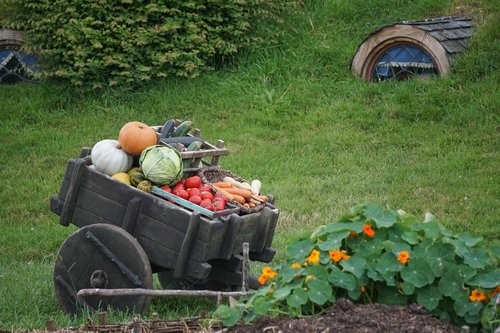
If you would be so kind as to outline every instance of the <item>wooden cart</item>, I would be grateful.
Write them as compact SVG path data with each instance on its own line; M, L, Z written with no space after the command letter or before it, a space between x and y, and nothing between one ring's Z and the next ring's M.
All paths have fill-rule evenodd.
M242 282L242 244L248 241L250 248L250 260L270 262L276 253L271 245L280 210L273 205L273 198L258 212L244 215L238 214L229 209L209 217L123 183L95 170L91 164L90 149L83 149L80 157L69 161L59 194L51 197L50 210L60 216L60 224L64 226L74 225L80 228L69 236L58 251L54 272L54 280L57 300L63 310L72 314L85 306L95 309L109 307L143 313L151 300L145 296L89 297L81 298L76 295L79 290L89 288L153 288L153 273L157 273L161 286L165 289L178 289L182 288L224 290L237 288ZM256 289L259 285L255 278L250 278L250 287ZM193 159L192 153L186 153Z

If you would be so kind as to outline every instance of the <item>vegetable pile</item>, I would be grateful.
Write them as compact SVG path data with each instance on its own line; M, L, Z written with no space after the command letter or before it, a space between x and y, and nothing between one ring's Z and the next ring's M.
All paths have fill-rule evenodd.
M205 161L191 157L205 150L208 157L214 151L220 154L220 150L196 135L190 134L194 130L192 121L188 120L182 121L170 119L162 126L155 128L138 121L133 121L125 124L119 132L118 139L106 139L95 144L91 152L91 160L94 168L120 182L151 194L155 186L192 204L197 205L209 211L216 212L235 207L254 208L264 204L268 201L268 197L260 194L262 183L258 180L254 180L250 183L226 177L221 181L215 182L204 182L200 176L196 175L196 171L203 168ZM164 198L170 202L182 205L186 208L193 208L181 201Z

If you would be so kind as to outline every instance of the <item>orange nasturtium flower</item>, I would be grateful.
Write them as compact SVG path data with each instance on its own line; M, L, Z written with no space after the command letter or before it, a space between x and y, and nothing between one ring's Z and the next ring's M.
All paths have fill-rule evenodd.
M342 251L338 249L337 250L333 250L329 251L330 259L336 263L339 262L344 259L348 259L351 257L347 255L346 255L345 251Z
M306 259L308 263L317 264L319 263L320 258L320 252L317 250L312 250L311 254Z
M490 292L489 297L491 299L493 299L497 293L500 293L500 285L498 286L496 286L496 288Z
M487 299L487 298L484 292L480 291L476 289L472 291L470 296L469 297L469 301L471 302L478 301L476 302L481 302Z
M262 269L262 273L260 277L258 278L258 282L263 285L264 284L271 278L272 278L278 273L268 266L267 266Z
M272 278L278 273L268 266L267 266L263 268L262 273L264 275L269 276L267 277Z
M409 253L406 251L400 251L397 260L401 263L405 265L410 258L410 257Z
M302 267L301 264L295 263L294 262L291 266L291 268L293 268L297 269Z
M369 237L373 237L375 236L375 232L370 225L367 224L363 226L363 233Z
M361 286L360 289L361 293L365 293L366 291L366 287L365 286Z

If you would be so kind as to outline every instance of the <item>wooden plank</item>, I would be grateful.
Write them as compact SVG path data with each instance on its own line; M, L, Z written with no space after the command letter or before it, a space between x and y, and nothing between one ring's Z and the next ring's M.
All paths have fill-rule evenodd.
M72 221L73 224L81 228L82 227L93 224L98 223L112 224L117 226L121 226L121 223L116 223L113 221L108 220L103 218L103 217L96 215L86 210L76 206L74 215Z
M226 224L225 232L224 237L220 243L219 257L222 258L229 259L233 253L234 243L239 230L241 223L241 219L239 215L234 214L231 215L229 220Z
M174 271L174 278L183 278L188 259L192 257L191 256L192 244L197 236L201 219L200 218L200 213L194 211L189 221L188 229L183 239L182 243L176 263Z
M136 220L140 209L141 203L142 202L140 198L136 197L135 197L130 200L130 201L126 209L125 215L123 219L122 226L122 228L128 232L128 233L133 234L134 229Z
M147 254L149 259L152 264L168 270L172 270L175 268L176 260L178 253L156 242L138 235L137 240ZM196 260L197 258L189 258L185 270L185 275L195 279L203 280L203 279L207 278L212 266L208 263Z
M87 169L83 161L84 160L78 160L74 168L71 176L71 180L69 189L65 199L65 203L62 210L60 217L60 224L66 226L70 224L78 196L80 184L83 182L84 172Z
M275 208L276 207L268 205L267 205L272 211L272 217L269 225L269 229L267 230L267 234L265 244L266 247L271 247L274 236L275 231L279 217L279 209Z
M222 291L200 290L157 290L153 289L131 288L114 289L94 288L96 289L91 288L87 289L80 289L76 295L83 298L91 296L111 297L120 296L153 296L151 297L160 296L188 296L211 297L217 297L221 296L228 297L234 297L247 296L253 294L253 291L242 292L238 291Z
M77 206L83 209L112 222L113 224L121 226L123 220L125 216L126 208L127 206L110 199L107 197L91 190L81 185L80 194L78 199Z

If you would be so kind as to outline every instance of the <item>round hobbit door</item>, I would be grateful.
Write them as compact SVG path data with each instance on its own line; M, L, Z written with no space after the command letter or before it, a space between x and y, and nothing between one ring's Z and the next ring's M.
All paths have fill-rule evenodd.
M431 56L424 50L418 46L409 44L397 44L389 47L382 51L379 56L374 59L370 72L370 81L376 82L393 79L398 80L405 80L413 77L417 77L421 79L427 79L439 73Z

